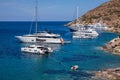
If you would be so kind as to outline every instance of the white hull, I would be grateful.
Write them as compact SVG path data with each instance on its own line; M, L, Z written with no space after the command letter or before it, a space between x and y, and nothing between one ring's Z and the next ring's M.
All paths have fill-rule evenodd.
M24 43L31 42L36 42L36 37L27 37L21 36L17 36L15 37L21 41L19 42L26 42Z
M44 40L44 43L53 43L58 44L56 43L61 44L65 43L64 42L62 38L36 38L39 39L37 40L38 43L39 41L38 40L43 40Z
M29 53L40 54L44 54L53 52L53 50L51 48L47 47L38 46L34 45L32 45L28 47L22 47L21 50L22 52Z
M39 42L49 43L58 44L63 44L64 42L62 38L42 38L34 37L20 36L16 36L16 39L17 37L20 41L21 42L25 42L23 43L30 42L30 43Z
M45 54L45 52L40 50L36 50L35 52L35 49L29 49L31 48L28 49L27 47L23 47L22 49L21 47L21 51L26 53L30 53L39 54Z
M85 28L84 27L82 24L73 24L72 26L68 26L68 28L72 31L77 31L81 28Z
M99 35L96 31L91 29L86 29L88 30L81 30L74 32L73 33L73 38L95 38Z
M86 39L90 39L98 37L96 36L92 36L80 35L73 35L73 38L77 38Z

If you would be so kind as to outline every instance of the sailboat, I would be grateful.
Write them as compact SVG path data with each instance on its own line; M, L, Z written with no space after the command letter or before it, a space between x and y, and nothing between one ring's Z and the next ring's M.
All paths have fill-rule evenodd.
M70 26L67 27L71 30L69 31L73 31L72 32L79 30L80 28L84 28L84 25L81 23L77 23L79 22L78 17L78 13L79 15L78 10L79 12L79 7L75 8L77 9L77 13L76 16L77 14L75 24L73 24Z
M29 42L31 43L32 41L32 43L37 42L52 43L56 43L63 44L64 42L64 41L60 34L56 34L46 31L42 31L40 32L37 30L38 26L38 1L36 0L35 14L35 33L31 34L27 34L22 36L15 36L16 38L20 40L20 42L26 42L24 43Z

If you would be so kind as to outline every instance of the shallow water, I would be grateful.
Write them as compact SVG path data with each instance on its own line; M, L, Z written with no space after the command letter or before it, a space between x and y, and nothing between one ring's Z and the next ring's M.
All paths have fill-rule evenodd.
M31 54L21 53L20 48L25 44L23 43L19 43L17 39L13 36L27 34L29 31L30 26L31 22L0 22L0 80L47 80L89 80L92 75L85 72L86 71L100 70L102 69L111 68L120 67L120 62L119 64L120 58L120 56L117 56L101 50L100 51L99 47L104 45L107 42L116 37L117 37L117 34L115 34L108 32L104 32L100 34L97 38L93 39L72 39L71 37L72 35L67 27L64 26L62 26L68 22L43 22L39 23L39 30L43 30L47 29L55 33L60 33L66 41L67 40L71 40L72 42L71 44L57 45L52 45L54 49L54 52L49 55L45 56ZM79 71L74 72L70 70L70 67L73 65L79 65L80 68ZM34 27L33 30L34 32Z

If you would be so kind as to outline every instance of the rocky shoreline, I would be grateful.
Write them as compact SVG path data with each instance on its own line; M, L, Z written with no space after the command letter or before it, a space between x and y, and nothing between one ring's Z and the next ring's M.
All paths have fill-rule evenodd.
M104 44L106 45L101 48L101 49L112 53L118 55L120 55L120 36L116 38L115 38L106 44Z
M99 71L95 71L93 72L94 76L92 76L92 80L120 80L120 66L119 68L109 69L107 69ZM112 53L116 55L120 55L120 36L118 36L118 37L113 39L107 43L102 47L101 48L102 50Z
M120 0L111 0L103 4L92 10L91 10L84 15L73 21L65 25L67 26L71 26L77 22L76 20L81 21L82 18L82 24L86 25L90 24L97 23L100 18L102 18L105 24L106 23L108 25L109 29L106 31L108 31L120 34ZM92 77L92 80L120 80L120 68L116 68L114 69L109 69L98 71L96 71L92 72L96 75ZM120 36L116 38L115 38L109 42L107 43L102 47L100 48L103 50L120 56Z
M100 71L94 71L93 74L96 75L92 77L92 80L120 80L120 68L117 68L113 69L108 69Z

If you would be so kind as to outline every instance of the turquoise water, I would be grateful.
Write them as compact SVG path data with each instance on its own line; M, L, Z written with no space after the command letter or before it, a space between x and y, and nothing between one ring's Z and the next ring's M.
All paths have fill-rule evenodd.
M23 43L19 43L17 39L13 36L27 34L29 31L30 26L31 22L0 22L0 80L89 80L92 75L85 72L86 71L91 71L104 69L109 68L113 68L120 67L120 62L119 64L120 58L120 56L117 56L101 50L100 51L99 47L104 45L107 42L116 37L117 37L117 34L112 33L108 32L104 32L100 34L97 38L93 39L72 39L71 37L72 35L67 27L62 26L68 22L43 22L39 23L40 27L39 26L39 30L43 30L48 29L53 32L56 33L60 33L66 41L67 40L71 40L72 42L71 44L57 45L53 45L54 51L54 52L49 55L45 56L30 54L21 53L20 48L25 44ZM74 72L70 70L70 67L73 65L79 65L80 69L78 71Z

